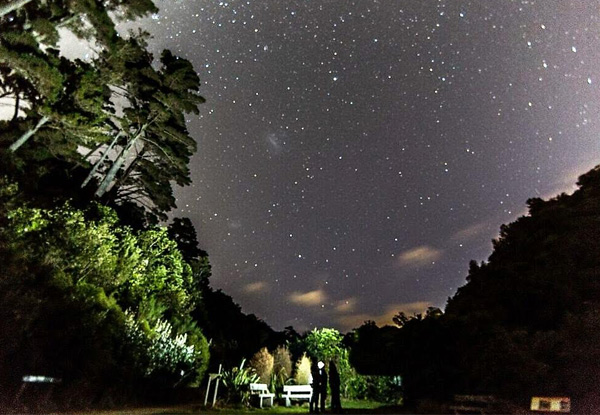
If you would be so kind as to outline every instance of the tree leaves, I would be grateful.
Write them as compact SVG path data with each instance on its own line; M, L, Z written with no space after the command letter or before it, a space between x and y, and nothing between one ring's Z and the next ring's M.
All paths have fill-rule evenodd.
M190 184L188 164L197 144L189 135L185 120L185 113L198 113L197 105L205 101L198 93L200 81L190 62L165 51L161 55L159 68L153 67L153 57L146 49L146 34L141 32L122 37L118 36L110 12L117 18L131 18L157 11L151 0L127 2L116 0L100 3L93 0L63 2L59 1L11 3L12 7L0 21L0 75L6 95L14 99L15 109L12 125L0 129L0 143L4 142L11 152L21 152L24 145L35 149L39 161L45 157L53 157L78 166L93 164L87 178L82 181L84 186L94 183L97 187L95 196L115 205L132 202L144 207L151 215L164 219L165 213L175 206L171 183L182 186ZM65 59L54 49L58 40L58 28L67 28L95 48L98 57L86 61ZM25 108L26 117L20 116L20 107ZM20 135L14 139L14 131L20 131Z

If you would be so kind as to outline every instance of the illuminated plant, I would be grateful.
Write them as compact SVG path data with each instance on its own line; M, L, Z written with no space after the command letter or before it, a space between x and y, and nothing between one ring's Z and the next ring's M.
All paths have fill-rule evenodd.
M310 382L311 366L311 360L304 353L303 355L296 364L296 369L294 377L295 383L299 385L303 385L311 383Z
M243 359L239 367L235 367L230 370L223 371L221 378L225 387L227 388L227 400L228 402L241 404L246 406L249 405L250 396L249 385L252 383L257 383L260 378L252 368L244 368L246 359Z
M273 372L274 362L273 356L268 351L266 347L262 347L251 359L248 365L257 373L260 378L260 382L267 384L269 383Z

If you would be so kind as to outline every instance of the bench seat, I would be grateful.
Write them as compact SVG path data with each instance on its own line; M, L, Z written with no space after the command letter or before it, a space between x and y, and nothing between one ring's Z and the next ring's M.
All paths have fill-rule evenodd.
M263 399L270 399L270 406L273 406L273 400L276 394L269 392L267 385L258 383L254 383L250 385L250 391L251 395L258 397L259 401L259 407L263 409Z
M283 385L283 396L286 401L286 407L291 406L291 399L300 400L305 400L310 401L312 398L312 387L309 385Z

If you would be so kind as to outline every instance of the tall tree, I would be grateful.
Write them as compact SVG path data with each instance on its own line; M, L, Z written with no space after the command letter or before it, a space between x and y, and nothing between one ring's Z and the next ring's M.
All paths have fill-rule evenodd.
M5 83L11 77L20 78L20 82L10 82L14 86L27 85L27 88L13 88L12 95L17 107L22 99L28 103L27 119L28 125L21 134L9 147L11 151L16 151L41 130L45 130L69 127L78 129L78 135L83 133L81 114L86 119L89 105L78 101L74 107L72 102L61 102L68 97L68 90L73 81L61 75L71 73L76 68L65 68L64 60L58 59L57 45L61 28L69 29L83 40L108 50L114 50L115 45L119 40L115 24L107 12L114 11L116 16L130 17L142 15L157 10L150 0L139 0L131 2L110 1L100 3L93 0L67 1L48 0L43 2L11 1L0 8L0 68L8 69L8 75L3 74L2 79ZM86 94L77 96L79 100L88 98ZM93 123L88 127L94 130L98 126Z
M120 58L108 55L104 56L105 71L115 74L109 86L124 100L123 117L114 117L118 138L108 145L92 170L99 177L96 195L120 202L132 200L145 206L159 216L175 206L171 182L185 186L190 183L188 163L196 148L196 143L189 135L185 119L185 113L197 113L197 105L205 101L199 94L200 81L190 62L175 56L168 50L163 51L160 61L162 67L155 69L152 65L153 57L144 47L143 38L135 36L129 39L123 46L123 53L119 54ZM107 163L105 155L113 152L118 155Z
M69 161L73 165L91 166L88 176L82 181L82 188L93 182L96 187L95 196L116 204L132 202L145 207L154 216L165 218L164 213L176 205L171 184L186 185L190 183L188 163L197 146L187 131L185 113L197 113L197 105L204 100L198 93L200 81L190 62L164 50L160 58L160 68L154 69L152 55L146 50L145 35L141 34L119 37L112 16L127 18L136 17L156 10L151 0L124 1L113 0L100 3L94 0L67 1L49 0L45 2L12 2L0 11L0 78L4 86L1 95L15 100L11 124L0 123L0 142L11 152L17 152L33 139L45 149L41 154ZM72 61L60 56L57 47L60 29L69 29L93 48L96 58L85 62L80 60Z

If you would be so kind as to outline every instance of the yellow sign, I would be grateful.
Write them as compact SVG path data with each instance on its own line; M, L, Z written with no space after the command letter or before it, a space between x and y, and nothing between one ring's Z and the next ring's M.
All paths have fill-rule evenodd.
M531 405L530 409L533 411L552 412L565 413L569 413L571 408L570 399L569 397L532 397L531 401Z

